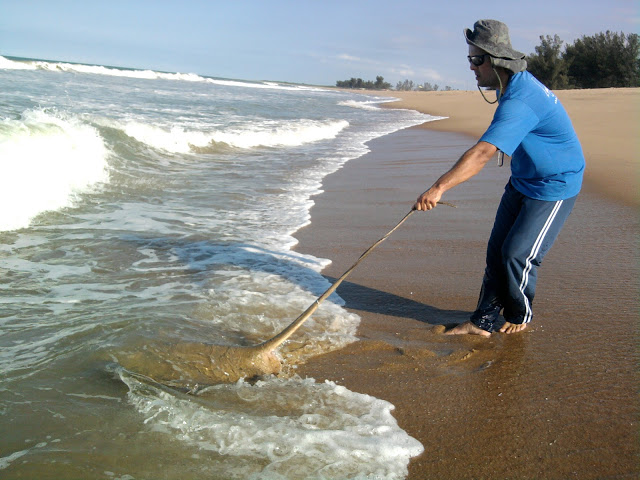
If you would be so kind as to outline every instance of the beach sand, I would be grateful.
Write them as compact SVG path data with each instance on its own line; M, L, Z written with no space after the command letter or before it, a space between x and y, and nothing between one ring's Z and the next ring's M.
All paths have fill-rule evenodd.
M640 206L640 190L638 182L640 178L640 137L638 133L640 126L640 88L609 88L611 89L565 90L555 92L569 114L584 149L588 164L585 174L585 189L594 189L628 205ZM486 129L490 122L496 107L485 102L478 91L453 91L449 92L380 92L381 96L398 97L401 101L385 104L386 107L411 109L437 116L447 116L445 120L423 124L429 129L467 133L476 141ZM486 92L489 101L495 98L495 92Z
M587 185L564 229L541 267L532 324L524 333L511 335L495 334L488 338L441 335L444 326L465 321L475 306L483 272L486 243L509 169L490 163L478 176L448 192L443 199L458 205L456 209L442 205L429 212L417 212L359 266L337 290L349 310L360 315L359 341L341 350L312 359L297 369L300 375L335 381L352 390L387 400L396 406L394 414L400 426L424 445L426 452L410 461L408 479L523 478L637 478L640 473L638 430L638 298L639 286L637 241L639 230L634 166L638 161L635 136L628 128L635 113L630 110L639 89L559 92L583 142L587 160ZM371 151L324 180L324 192L314 198L310 225L298 232L297 250L333 260L323 273L332 282L355 262L361 253L393 227L410 209L414 200L474 142L490 120L494 107L484 103L478 92L389 93L404 99L394 107L415 109L451 118L400 131L369 143Z

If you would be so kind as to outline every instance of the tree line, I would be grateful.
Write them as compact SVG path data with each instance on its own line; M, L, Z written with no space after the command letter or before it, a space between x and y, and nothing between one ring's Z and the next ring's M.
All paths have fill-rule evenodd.
M342 88L361 89L382 90L386 90L391 89L391 84L385 82L383 76L377 76L375 82L369 81L364 81L360 78L352 78L348 80L340 81L336 81L336 86Z
M563 42L558 35L550 36L540 36L541 44L535 48L535 52L527 57L528 70L551 90L576 88L585 89L591 88L640 87L640 40L638 34L627 34L607 31L591 36L584 36L563 48Z
M582 89L620 87L640 87L640 38L638 34L628 34L605 31L592 36L584 36L563 48L564 43L558 35L550 36L540 36L541 44L535 47L535 52L527 56L528 70L545 85L552 90L577 88ZM336 86L342 88L382 90L391 89L391 85L378 75L375 82L354 78L336 82ZM395 91L437 91L441 86L428 83L416 84L409 79L396 83ZM448 85L441 90L453 90Z
M377 76L375 82L369 81L364 81L360 78L352 78L348 80L338 81L336 82L336 86L340 88L379 90L389 90L393 88L390 83L386 82L382 76ZM395 90L400 91L410 91L414 90L421 91L436 91L440 89L438 84L433 85L427 81L422 84L414 84L413 80L408 80L400 81L396 84ZM442 89L445 90L452 90L451 86L447 86Z
M432 84L428 82L425 82L421 84L414 85L414 82L410 80L405 80L397 83L395 90L400 91L437 91L442 88L437 84ZM447 91L453 90L451 86L446 86L441 89Z

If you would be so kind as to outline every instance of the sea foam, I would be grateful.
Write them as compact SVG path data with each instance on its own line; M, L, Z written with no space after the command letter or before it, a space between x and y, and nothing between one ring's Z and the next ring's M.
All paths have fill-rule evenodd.
M206 153L207 148L215 149L216 144L224 144L230 147L242 149L248 149L258 147L291 147L334 138L350 124L344 120L335 120L319 121L302 119L293 121L257 120L252 123L235 127L228 127L217 130L190 130L180 126L166 126L152 125L138 121L118 122L108 122L113 126L121 130L127 135L153 148L159 149L172 153Z
M14 61L10 59L0 56L0 69L13 70L34 70L38 68L31 63Z
M0 230L12 230L26 227L35 216L45 211L60 209L71 205L75 195L95 184L107 180L107 163L108 151L96 129L71 116L41 109L26 110L20 119L5 119L0 121L0 168L3 174L0 178L0 204L4 206L0 212Z
M83 165L95 167L71 186L63 183L60 204L74 206L59 215L43 215L0 245L3 272L0 369L12 388L0 393L7 418L25 418L12 432L15 448L0 455L0 466L9 465L15 475L46 474L62 477L70 467L90 477L94 472L140 478L351 478L405 478L409 458L423 449L394 423L391 404L349 391L333 383L320 383L295 377L296 367L309 358L355 341L359 317L345 310L339 297L329 298L291 339L277 350L285 366L280 379L218 387L187 396L128 378L129 389L98 374L104 354L142 346L204 341L236 345L254 344L277 333L309 306L330 284L320 273L329 260L306 257L292 250L294 232L310 221L309 211L324 177L367 151L367 140L425 121L426 116L411 111L367 110L336 104L349 97L340 92L308 93L265 91L242 81L227 85L197 79L197 84L177 76L127 79L128 71L90 67L82 74L77 67L46 62L36 69L0 71L8 92L0 117L1 192L6 187L18 190L2 198L4 210L22 208L28 199L45 198L24 218L56 204L45 199L60 182L68 182ZM41 424L48 425L47 435L62 439L56 449L32 449L23 454ZM66 466L49 462L54 451L79 452ZM107 441L101 455L91 455L97 427ZM93 193L77 195L108 176L109 184ZM375 240L362 231L362 244ZM26 110L40 104L55 108ZM32 385L47 385L46 392Z
M391 413L394 407L389 402L351 391L333 382L317 383L312 379L274 379L252 385L242 381L231 385L218 385L201 390L197 395L188 397L134 377L120 368L119 376L129 387L129 400L144 417L143 423L153 430L175 434L178 439L201 449L227 456L261 458L237 477L230 472L219 472L227 478L295 478L318 479L350 478L365 479L400 479L406 476L409 459L423 452L423 445L400 429ZM240 407L237 411L232 412L219 406L229 402Z
M351 107L353 108L357 108L365 110L380 110L379 103L384 103L379 100L361 101L351 100L344 101L338 102L338 105Z

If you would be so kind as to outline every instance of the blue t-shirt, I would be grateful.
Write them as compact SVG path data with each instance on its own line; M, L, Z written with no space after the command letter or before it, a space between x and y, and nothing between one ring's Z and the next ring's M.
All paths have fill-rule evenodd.
M556 96L527 71L512 76L500 101L491 124L480 140L490 143L511 157L511 182L518 191L531 198L549 201L563 200L577 195L581 187L585 161L581 146L568 115Z

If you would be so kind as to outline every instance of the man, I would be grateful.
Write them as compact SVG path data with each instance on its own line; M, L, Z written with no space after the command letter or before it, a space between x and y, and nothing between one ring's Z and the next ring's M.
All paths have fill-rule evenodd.
M456 164L416 200L416 210L431 210L446 191L476 175L497 151L500 164L503 152L511 156L511 177L505 188L488 244L485 272L477 308L468 321L446 332L450 334L473 334L489 336L494 332L513 333L523 331L532 318L532 303L536 288L537 269L556 238L572 209L581 186L585 161L581 146L566 112L554 94L527 72L524 54L512 49L507 26L497 20L480 20L474 24L474 30L465 29L464 34L469 50L470 69L475 73L478 86L496 90L499 104L489 127L477 144L463 154ZM504 323L499 317L503 310Z

